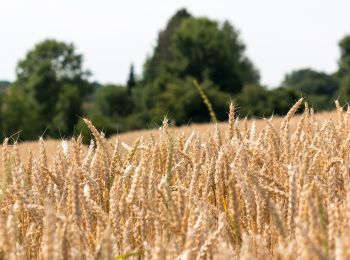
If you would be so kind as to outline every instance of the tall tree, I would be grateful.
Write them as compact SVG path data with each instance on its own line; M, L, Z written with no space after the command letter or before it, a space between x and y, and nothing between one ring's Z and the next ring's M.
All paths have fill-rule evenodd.
M134 72L134 66L133 63L130 67L129 78L128 76L127 85L128 94L130 95L132 90L135 86L136 84L136 80Z
M337 75L338 78L340 83L339 93L339 97L341 101L346 101L347 103L350 97L350 35L347 35L341 39L339 43L340 51L340 58L338 62L339 67L336 75Z
M185 9L180 9L170 18L165 29L160 32L158 36L157 44L151 57L147 58L146 62L144 66L144 74L143 72L144 81L149 82L153 80L157 77L164 72L165 68L170 60L171 60L173 55L172 51L170 47L172 39L174 32L178 29L182 22L188 18L192 17L190 13Z
M37 45L27 53L26 57L18 63L16 70L17 77L14 85L22 89L28 95L32 96L39 106L39 111L41 122L44 126L52 126L49 131L59 125L68 124L65 129L72 129L72 125L76 122L77 118L75 113L79 111L68 109L65 113L69 111L73 114L67 117L72 118L74 113L76 120L72 120L64 121L62 116L62 122L57 124L57 112L58 102L62 103L62 93L73 93L67 90L67 85L70 88L75 88L79 96L83 96L90 91L90 86L88 82L88 76L91 74L86 70L84 70L82 65L83 59L82 55L76 53L74 45L52 40L45 40ZM68 106L72 107L79 107L81 106L81 99L71 98L69 102L80 102ZM56 118L54 125L53 118Z
M239 39L238 33L229 22L225 22L221 27L217 22L204 18L191 18L182 22L178 30L174 33L172 47L176 57L172 63L172 73L181 77L188 76L192 76L200 80L209 79L215 84L219 86L220 90L235 93L240 92L244 84L249 83L256 83L259 78L258 74L249 60L244 54L245 46Z
M183 79L190 76L202 81L207 79L219 86L220 90L232 93L240 92L244 84L251 83L257 83L259 80L259 75L252 63L245 55L245 46L239 38L239 34L231 24L227 21L222 24L207 18L197 18L193 17L185 10L179 10L170 20L165 30L161 32L155 49L153 55L146 62L144 72L144 81L147 83L154 81L158 78L162 78L164 74L168 74L174 77Z
M339 64L339 68L338 73L341 78L347 74L350 74L350 35L348 35L346 36L340 40L339 44L340 50L340 58L338 64Z

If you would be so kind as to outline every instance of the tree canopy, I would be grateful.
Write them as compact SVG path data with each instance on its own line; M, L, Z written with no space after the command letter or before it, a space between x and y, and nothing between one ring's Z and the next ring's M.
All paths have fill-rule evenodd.
M304 94L322 95L326 95L331 96L337 91L338 87L338 83L335 78L323 72L320 72L307 68L303 69L296 70L286 75L283 81L282 86L286 87L290 87Z
M192 17L186 10L181 10L174 15L170 20L165 30L161 32L155 49L152 57L148 59L145 65L144 79L147 83L160 77L164 74L169 74L174 77L184 79L188 76L193 77L200 81L209 80L219 87L220 90L232 93L239 93L245 83L257 83L259 80L259 75L252 63L244 54L245 46L239 38L238 31L227 21L222 24L207 18L199 17L200 18Z
M43 130L48 127L48 132L53 136L58 136L60 132L64 134L68 134L72 133L75 124L81 114L82 97L88 93L91 89L88 81L89 71L83 69L83 59L82 55L76 53L74 45L49 39L38 44L31 50L26 55L24 59L18 62L16 70L16 80L13 87L20 89L22 94L32 98L37 103L38 111L37 111L40 121L36 123Z
M341 39L339 43L340 51L340 58L338 63L339 65L339 69L338 72L340 77L345 76L345 75L350 73L350 35L347 35Z
M173 59L173 54L172 50L170 46L172 42L172 38L174 33L185 19L192 17L190 13L185 9L181 9L175 13L169 20L167 24L166 28L159 33L157 43L154 49L153 55L147 58L144 66L143 79L146 82L150 82L154 80L167 70L168 62Z

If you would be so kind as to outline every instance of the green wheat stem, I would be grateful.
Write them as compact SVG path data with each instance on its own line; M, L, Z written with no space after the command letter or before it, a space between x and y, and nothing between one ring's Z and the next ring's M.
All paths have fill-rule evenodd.
M193 82L197 89L201 97L208 109L211 117L211 120L215 123L219 122L218 121L215 113L213 109L212 105L209 100L203 89L198 83L196 80L193 80Z

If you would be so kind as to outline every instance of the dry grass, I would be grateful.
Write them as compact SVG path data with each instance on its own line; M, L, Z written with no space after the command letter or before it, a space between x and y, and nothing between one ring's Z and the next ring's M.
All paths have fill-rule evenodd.
M84 147L79 138L60 142L39 140L35 145L34 155L29 157L20 153L34 144L28 143L12 146L4 142L2 149L0 217L0 258L7 259L238 259L350 259L350 180L349 170L350 126L350 112L344 112L338 105L336 113L313 115L306 106L303 116L294 116L294 112L301 105L301 101L292 107L286 117L272 120L246 121L234 120L234 108L231 107L229 123L216 126L207 125L175 129L170 128L166 119L160 130L130 133L107 140L86 120L95 140L88 148Z

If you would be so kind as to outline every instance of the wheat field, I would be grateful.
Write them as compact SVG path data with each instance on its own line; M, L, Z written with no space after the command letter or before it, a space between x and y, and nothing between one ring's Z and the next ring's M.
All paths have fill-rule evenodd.
M0 259L350 259L350 185L349 164L350 132L350 109L345 110L336 102L337 112L321 116L312 112L303 100L299 100L283 118L254 121L239 120L235 116L234 106L230 106L228 123L191 131L187 128L172 129L165 118L161 128L155 131L137 132L107 139L88 120L84 120L94 138L89 147L83 145L80 137L50 143L50 152L45 141L41 139L35 144L38 150L26 151L33 143L9 145L9 139L4 140L1 153L0 226ZM300 116L294 115L299 108L304 110Z

